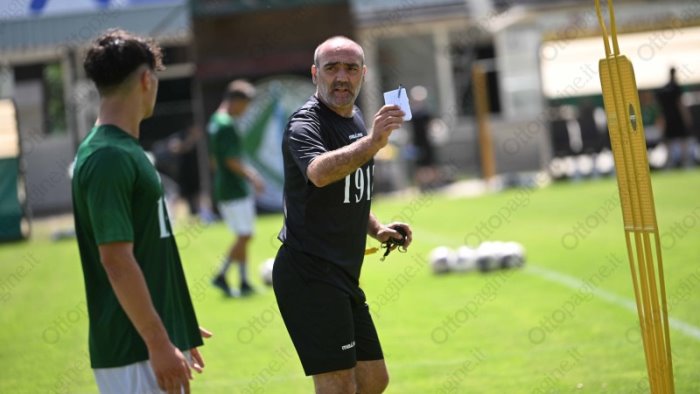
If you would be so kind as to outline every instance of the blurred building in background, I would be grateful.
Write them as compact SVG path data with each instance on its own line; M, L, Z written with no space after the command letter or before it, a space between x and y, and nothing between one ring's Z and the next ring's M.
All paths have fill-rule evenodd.
M184 128L184 119L191 119L192 113L190 82L193 68L190 58L190 15L187 2L183 0L118 0L106 1L84 0L1 0L0 8L0 97L13 98L17 106L26 184L28 208L35 215L69 211L71 207L69 168L79 142L91 128L96 118L98 101L96 90L83 74L82 62L87 45L100 32L110 27L121 27L139 34L156 36L162 44L168 69L162 73L157 109L154 118L143 124L144 129L156 129L164 134ZM145 138L156 138L161 134L145 132Z
M546 170L561 174L563 170L551 163L567 163L605 152L605 120L598 109L602 107L597 63L604 53L592 2L528 0L294 0L290 1L236 0L0 0L0 98L13 98L17 106L29 204L35 215L70 210L70 192L67 169L81 138L89 131L96 115L96 93L82 73L82 57L89 40L108 27L119 27L156 38L164 47L167 70L163 71L155 116L143 123L142 143L150 149L156 141L195 125L202 128L220 100L223 86L233 78L249 78L263 88L253 115L243 121L250 129L246 143L259 153L251 159L272 179L280 174L273 149L287 113L314 91L308 75L315 46L327 36L341 34L356 39L365 49L369 73L359 101L368 122L382 103L382 92L401 85L427 87L429 111L437 117L432 131L438 162L453 177L477 177L483 174L475 108L478 97L486 100L497 175ZM700 7L696 1L671 1L617 0L616 7L622 52L632 57L640 90L652 90L664 85L670 65L678 69L679 82L687 92L683 102L695 116L694 131L698 130L700 67ZM408 186L411 178L406 172L402 153L411 136L409 124L392 138L393 154L381 155L378 187L387 190ZM207 189L206 146L199 147L201 181ZM486 89L474 89L474 75L484 78ZM274 194L265 203L274 209Z
M428 87L431 111L440 115L444 125L433 130L442 164L471 175L481 175L480 149L475 111L476 96L483 93L475 90L473 71L476 66L485 73L491 133L496 174L509 174L526 171L551 170L555 177L573 175L581 167L582 172L591 174L597 164L611 172L612 160L606 152L606 128L598 75L598 61L604 53L593 2L518 0L486 1L414 1L386 0L382 1L354 1L358 38L366 49L370 70L363 97L369 108L376 108L382 103L379 92L395 88L400 83L405 86L422 85ZM694 44L700 41L700 5L691 1L618 1L616 6L622 51L633 59L640 89L658 88L665 85L669 67L673 65L686 71L681 83L688 92L686 104L696 115L700 107L697 92L700 87L700 47ZM591 131L603 134L595 137ZM604 155L589 156L592 152Z

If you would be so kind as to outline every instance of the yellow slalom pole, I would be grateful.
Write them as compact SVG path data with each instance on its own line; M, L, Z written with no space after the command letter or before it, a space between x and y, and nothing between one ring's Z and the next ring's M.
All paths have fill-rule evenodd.
M472 69L473 90L475 101L475 113L477 121L481 158L482 176L487 183L495 174L496 169L491 137L491 133L489 121L490 112L487 80L486 76L486 72L481 65L475 64Z
M626 244L642 337L650 388L652 393L673 394L674 390L673 371L662 255L647 156L646 144L635 76L631 62L620 52L612 0L608 0L611 36L607 33L599 0L594 1L603 36L606 57L599 62L600 77L614 158L623 217Z

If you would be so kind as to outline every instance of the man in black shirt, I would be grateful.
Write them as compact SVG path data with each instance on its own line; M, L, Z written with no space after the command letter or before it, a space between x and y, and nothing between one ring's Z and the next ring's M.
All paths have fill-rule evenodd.
M428 109L427 96L427 89L422 86L415 86L410 90L412 109L412 117L411 121L413 130L413 138L412 142L416 151L415 164L415 179L421 191L427 190L435 187L438 180L439 173L436 167L435 150L430 138L430 127L433 117Z
M672 168L677 167L682 167L687 161L689 154L689 149L688 139L690 136L688 125L689 115L681 100L683 91L676 78L676 70L673 66L670 70L669 82L657 93L658 100L663 111L664 125L664 140L666 141L669 152L668 167Z
M400 240L404 237L395 229L400 227L406 234L405 247L411 243L411 228L403 223L381 224L370 210L373 187L373 156L387 144L390 133L402 125L404 112L396 105L382 107L374 117L372 131L368 135L360 110L354 105L366 72L363 50L356 42L344 37L332 37L317 47L311 69L312 79L317 88L316 93L291 117L284 135L282 147L285 172L285 222L278 238L284 243L278 252L273 271L273 284L280 311L307 375L312 375L317 393L382 393L388 384L388 375L379 341L359 280L367 234L383 243L392 238Z

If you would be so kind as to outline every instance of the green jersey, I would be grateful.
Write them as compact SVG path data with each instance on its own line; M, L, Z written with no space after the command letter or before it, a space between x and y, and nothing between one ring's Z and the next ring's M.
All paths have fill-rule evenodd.
M226 164L227 158L242 159L243 153L242 141L234 126L232 117L226 113L216 112L211 118L208 127L210 153L216 163L216 168L214 180L214 197L216 201L225 201L243 198L248 196L250 192L248 183L242 176L230 170Z
M85 283L89 320L89 347L92 368L118 367L149 359L145 344L118 301L100 259L98 245L116 242L132 242L135 259L143 273L153 304L165 327L172 343L183 351L202 345L202 340L166 209L160 178L135 137L114 126L96 126L81 144L76 156L72 182L72 190L75 224Z

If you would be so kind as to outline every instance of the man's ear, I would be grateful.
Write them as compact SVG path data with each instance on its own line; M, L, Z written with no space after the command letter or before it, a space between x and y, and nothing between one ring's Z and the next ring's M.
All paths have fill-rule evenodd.
M312 79L313 84L316 85L317 83L317 74L318 70L315 64L314 63L311 67L311 71Z
M139 78L140 80L141 87L145 90L149 90L153 88L152 86L153 82L153 78L151 78L151 72L153 72L146 68L141 73Z

